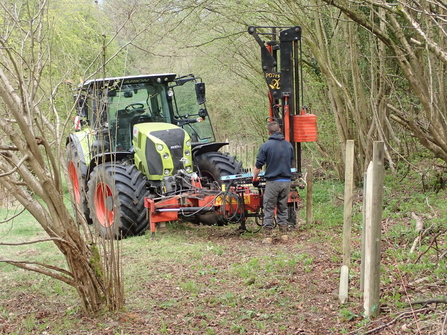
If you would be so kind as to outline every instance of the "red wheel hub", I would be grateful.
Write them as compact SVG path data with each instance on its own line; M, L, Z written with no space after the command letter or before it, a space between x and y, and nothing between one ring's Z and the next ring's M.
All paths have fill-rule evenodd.
M109 227L113 225L114 221L114 212L113 199L113 195L112 191L108 185L104 183L98 183L96 186L94 203L96 211L96 215L100 224L105 227Z
M81 196L79 183L77 171L76 167L74 163L75 162L70 161L68 164L68 172L69 176L73 189L74 196L77 203L80 204L81 202Z

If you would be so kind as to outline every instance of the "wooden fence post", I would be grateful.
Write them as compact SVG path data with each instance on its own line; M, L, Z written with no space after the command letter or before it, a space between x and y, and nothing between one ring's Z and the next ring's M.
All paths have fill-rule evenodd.
M307 168L306 173L307 171L306 178L307 189L306 200L306 225L310 225L311 224L313 220L312 211L312 181L313 169L311 165L308 165Z
M377 316L380 308L380 271L381 239L382 204L384 168L383 164L384 156L384 143L377 141L373 143L373 155L372 168L368 170L367 200L365 248L365 267L364 284L365 288L364 297L364 304L365 314L368 318Z
M364 289L365 267L365 241L366 233L365 235L366 225L366 217L367 195L367 185L368 181L367 177L367 173L364 173L363 195L363 199L362 220L362 236L361 255L361 259L360 280L360 290L363 291Z
M343 263L341 271L339 291L339 301L344 304L348 298L349 271L351 252L351 238L352 216L352 206L353 186L354 182L353 177L354 153L354 140L348 140L346 144L345 174L344 212L343 233Z
M351 248L351 237L352 215L352 208L353 186L354 181L353 178L354 152L354 140L348 140L346 144L345 176L344 208L343 240L343 265L350 266Z

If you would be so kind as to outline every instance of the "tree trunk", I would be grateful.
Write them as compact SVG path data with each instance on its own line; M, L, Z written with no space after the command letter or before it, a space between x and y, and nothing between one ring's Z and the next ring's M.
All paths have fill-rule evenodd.
M55 101L55 96L63 79L50 90L42 80L42 74L51 66L52 56L50 26L47 16L48 4L45 0L33 2L33 6L26 4L17 11L11 11L3 4L0 18L5 24L4 35L0 35L0 98L2 102L0 109L0 189L4 189L22 204L25 210L31 213L49 236L44 241L53 241L66 259L68 269L31 261L0 258L0 261L15 265L24 269L47 275L74 287L79 295L84 312L94 314L106 307L111 310L120 309L123 304L123 284L121 276L120 249L113 240L109 241L94 238L86 225L78 225L65 205L62 183L62 177L65 167L64 151L65 146L64 129ZM12 245L27 244L20 241ZM52 93L48 101L48 92ZM27 242L37 243L43 240Z

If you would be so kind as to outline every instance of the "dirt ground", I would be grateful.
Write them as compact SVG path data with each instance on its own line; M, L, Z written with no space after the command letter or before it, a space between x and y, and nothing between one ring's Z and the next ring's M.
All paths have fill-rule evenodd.
M154 265L152 276L147 281L134 283L138 288L138 295L128 295L125 310L117 313L105 313L95 318L84 315L74 308L60 297L44 298L37 293L30 293L25 286L33 283L15 282L0 286L11 291L7 298L0 301L0 333L5 334L202 334L298 334L302 335L327 334L439 334L444 316L435 304L414 307L422 309L411 312L409 308L394 310L393 306L382 305L379 317L366 323L362 315L362 298L359 292L359 262L353 264L350 277L350 298L346 305L340 306L338 298L340 251L334 249L334 243L327 243L323 241L340 240L339 232L333 232L333 236L325 236L321 244L315 242L318 226L311 230L297 230L291 233L289 241L285 244L276 239L271 247L261 244L260 236L242 237L231 227L219 231L212 227L199 227L200 235L190 231L189 244L206 241L226 251L218 256L209 255L210 259L200 260L212 262L212 270L201 275L182 264L162 263ZM221 278L222 284L217 289L210 286L210 280L227 270L230 264L241 264L254 257L272 257L279 253L296 252L311 256L312 262L310 267L297 266L291 273L249 278L240 281L236 278ZM178 289L178 277L185 282L191 281L202 287L198 295L189 295ZM394 290L399 284L392 280L381 288L384 295ZM442 294L445 284L434 288L421 284L418 289L438 290ZM124 263L140 256L124 254ZM222 304L222 297L227 295L228 304ZM148 302L145 307L141 303L142 299ZM411 291L417 288L406 286ZM385 244L383 248L392 247Z

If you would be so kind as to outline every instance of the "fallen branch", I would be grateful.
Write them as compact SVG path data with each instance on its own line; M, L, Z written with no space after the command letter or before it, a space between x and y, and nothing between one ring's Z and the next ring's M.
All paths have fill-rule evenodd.
M413 253L415 250L419 242L421 242L423 238L426 235L430 232L433 226L432 224L429 228L422 231L423 226L423 222L421 230L418 230L417 225L418 227L418 223L416 223L416 230L419 234L414 241L409 253ZM417 217L416 213L415 216L416 217ZM412 214L414 214L413 212Z
M401 319L413 316L414 314L422 312L429 310L429 308L425 307L415 310L406 311L402 313L397 316L392 320L387 323L384 324L372 329L362 333L363 335L372 334L378 331L386 328L390 326ZM358 329L349 333L350 334L355 334L358 330L362 329Z
M443 252L439 258L439 261L443 259L447 254L447 251L444 252L444 254Z
M409 252L410 254L414 252L421 239L420 235L418 235L414 241L411 248Z
M415 232L420 232L424 228L424 224L422 218L415 213L413 212L411 212L411 215L414 220L415 218L416 223L415 228Z
M427 250L430 250L432 246L436 241L437 237L444 233L442 230L441 232L437 233L433 238L430 244L425 251L420 254L413 264L419 263L418 262L423 255L429 251Z
M429 299L423 300L418 300L411 302L407 305L405 306L420 305L425 305L433 303L442 303L447 304L447 298L433 298Z
M447 320L447 312L446 312L443 322L441 331L441 335L444 335L444 332Z

